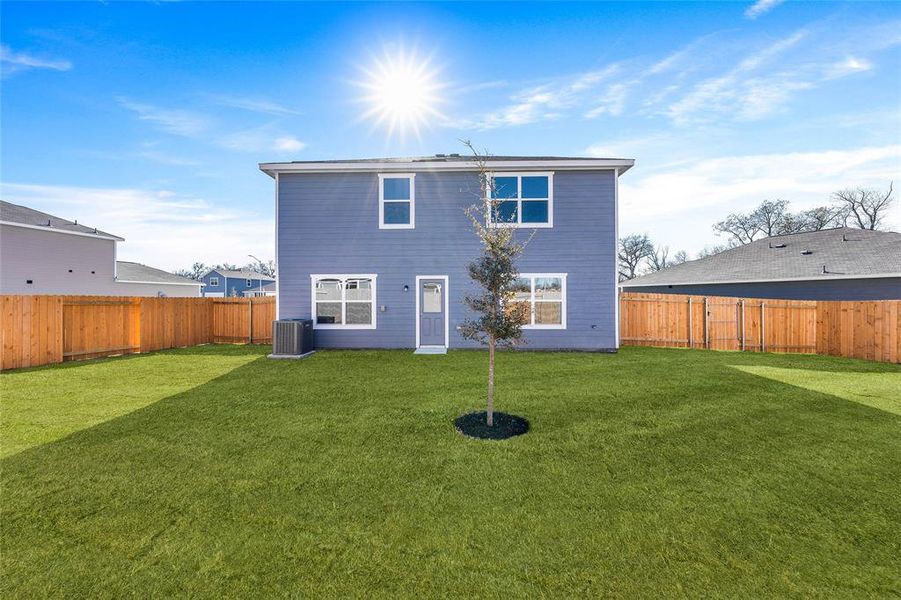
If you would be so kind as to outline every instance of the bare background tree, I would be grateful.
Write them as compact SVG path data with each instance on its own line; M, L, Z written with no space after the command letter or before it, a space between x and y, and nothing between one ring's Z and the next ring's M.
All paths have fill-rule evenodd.
M887 211L892 205L894 201L893 194L893 182L890 182L887 191L882 191L870 188L859 188L841 190L834 193L833 198L844 211L845 221L861 229L876 230L880 227Z
M222 263L209 266L201 262L194 262L190 269L178 269L174 274L196 280L201 280L206 273L213 269L229 270L231 271L242 270L259 273L274 278L276 275L274 260L268 260L264 261L255 259L241 268L232 263Z
M488 345L489 364L488 368L486 424L491 428L494 424L495 353L497 346L513 345L521 339L523 323L527 316L528 307L523 303L515 302L514 288L519 275L515 264L531 237L521 242L516 240L517 228L493 226L499 217L492 201L494 183L485 163L484 155L478 152L468 140L463 142L471 151L478 168L479 184L479 200L465 211L481 244L483 253L468 265L468 272L471 278L480 288L479 294L468 294L463 300L476 316L465 320L461 326L461 334L465 337Z
M634 278L639 272L639 267L654 251L654 247L647 234L631 234L619 240L618 258L619 278L622 281Z

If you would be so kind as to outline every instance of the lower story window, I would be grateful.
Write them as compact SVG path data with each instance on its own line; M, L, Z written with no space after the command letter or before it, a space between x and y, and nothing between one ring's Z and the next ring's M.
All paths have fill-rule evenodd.
M340 329L368 329L375 328L376 310L376 275L311 275L313 295L312 299L314 320L314 327L325 329L331 328Z
M523 324L523 329L566 329L566 286L567 274L555 273L544 274L540 273L521 273L514 285L514 296L513 301L525 305Z

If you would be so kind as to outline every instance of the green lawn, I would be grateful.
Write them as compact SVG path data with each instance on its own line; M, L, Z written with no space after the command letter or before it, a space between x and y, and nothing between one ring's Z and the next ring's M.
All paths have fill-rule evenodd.
M457 436L450 421L462 412L481 408L486 354L459 350L444 356L414 356L408 351L321 352L303 361L267 361L263 347L210 346L0 374L2 421L2 597L331 596L799 596L898 596L901 584L901 366L820 357L630 348L616 355L524 352L499 354L498 409L527 416L534 428L527 435L502 442L478 441Z

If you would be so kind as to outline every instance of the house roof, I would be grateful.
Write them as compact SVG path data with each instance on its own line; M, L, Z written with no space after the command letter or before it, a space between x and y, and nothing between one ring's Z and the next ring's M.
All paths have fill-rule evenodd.
M117 241L124 241L124 238L90 227L24 206L0 200L0 222L5 224L29 228L88 236L109 239Z
M235 270L211 269L202 277L205 277L212 273L217 273L224 277L243 279L250 279L268 281L275 281L274 278L258 272L248 269Z
M162 284L179 285L195 285L200 286L201 282L135 262L125 261L116 261L117 276L116 280L120 282L158 283Z
M744 282L799 281L835 279L858 279L888 277L901 277L901 233L875 231L847 228L837 228L820 231L800 233L766 238L707 257L677 265L621 283L624 290L646 286L711 284Z
M321 160L260 163L259 169L273 177L279 172L383 172L411 170L459 171L464 170L476 170L478 166L472 155L448 154L438 154L431 156L374 158L336 160ZM604 168L618 168L621 174L634 165L634 159L579 157L492 155L482 157L487 167L491 169L539 169L586 170Z

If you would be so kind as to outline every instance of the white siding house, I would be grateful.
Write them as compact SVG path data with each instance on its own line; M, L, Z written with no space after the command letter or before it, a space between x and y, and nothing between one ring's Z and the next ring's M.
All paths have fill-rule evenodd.
M200 297L200 282L181 277L164 271L136 263L116 261L116 246L123 238L25 207L0 201L0 294L49 294Z

